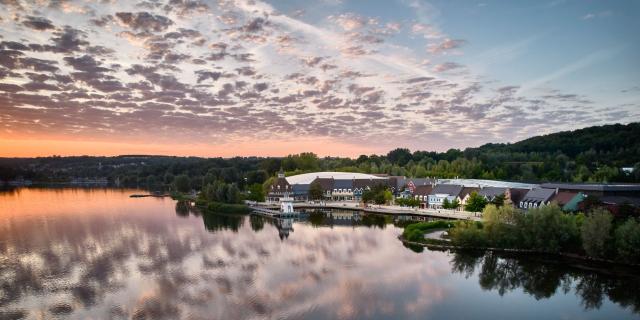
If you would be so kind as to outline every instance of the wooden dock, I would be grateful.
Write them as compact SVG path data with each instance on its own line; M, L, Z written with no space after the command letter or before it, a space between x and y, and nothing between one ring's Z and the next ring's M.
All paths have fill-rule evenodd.
M382 214L391 215L406 215L445 219L481 221L481 218L473 213L469 212L449 210L427 209L420 209L402 208L386 206L368 206L366 207L356 206L352 203L337 203L317 204L301 202L293 203L294 209L332 209L358 211L364 213ZM266 210L280 213L276 204L262 203L250 207L255 210Z
M274 218L296 217L299 216L299 212L289 213L284 213L278 210L276 210L264 207L250 206L250 207L253 211L253 213L259 215Z

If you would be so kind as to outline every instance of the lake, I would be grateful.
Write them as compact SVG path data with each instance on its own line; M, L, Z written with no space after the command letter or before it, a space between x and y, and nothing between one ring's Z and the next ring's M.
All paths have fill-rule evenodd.
M397 238L402 229L393 225L393 217L371 216L351 216L345 212L311 214L305 221L272 221L257 217L210 214L199 214L168 198L129 198L136 190L104 189L19 189L0 192L0 319L88 319L446 319L637 319L640 315L639 273L605 268L601 271L589 265L561 262L552 257L514 257L476 252L454 253L406 247Z

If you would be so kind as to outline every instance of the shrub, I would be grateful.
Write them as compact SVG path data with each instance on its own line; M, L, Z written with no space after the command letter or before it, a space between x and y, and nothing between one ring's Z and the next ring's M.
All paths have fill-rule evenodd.
M582 244L585 251L589 256L596 257L604 257L607 253L609 245L610 246L612 223L613 217L608 211L601 209L595 209L587 216L582 225L581 230Z
M633 218L629 218L615 230L615 241L617 256L623 261L633 263L640 263L640 223Z

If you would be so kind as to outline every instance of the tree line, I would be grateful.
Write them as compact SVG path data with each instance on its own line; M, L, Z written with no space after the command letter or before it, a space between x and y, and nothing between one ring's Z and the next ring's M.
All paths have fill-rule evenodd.
M614 125L595 127L537 137L511 144L487 144L477 148L468 148L464 150L451 149L445 152L413 151L403 148L393 150L384 155L362 155L356 158L334 157L319 157L312 153L303 153L276 158L247 157L213 158L126 155L115 157L72 157L0 158L0 180L7 181L20 178L41 182L64 182L79 177L105 177L110 183L130 187L139 187L158 190L174 188L176 176L187 175L190 190L201 191L206 186L218 180L228 184L234 184L240 190L245 192L259 184L263 186L263 193L273 180L277 171L284 169L288 175L317 171L343 171L415 177L498 179L512 181L541 182L549 181L568 182L640 182L640 139L634 138L640 136L640 122L626 125Z

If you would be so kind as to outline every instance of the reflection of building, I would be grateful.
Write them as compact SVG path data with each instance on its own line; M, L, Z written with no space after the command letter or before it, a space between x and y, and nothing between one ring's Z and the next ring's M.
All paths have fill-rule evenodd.
M279 236L281 240L288 238L289 234L294 231L293 229L293 225L294 219L288 218L279 218L281 219L277 219L275 225L278 230Z

